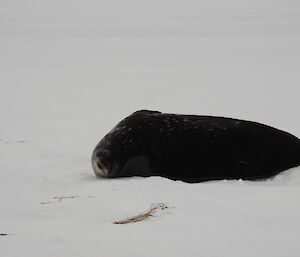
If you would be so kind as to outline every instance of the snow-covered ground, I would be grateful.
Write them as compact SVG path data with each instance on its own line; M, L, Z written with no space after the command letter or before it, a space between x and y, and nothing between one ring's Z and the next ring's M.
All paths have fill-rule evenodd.
M300 2L293 0L187 0L129 0L95 1L41 0L32 1L12 0L0 0L0 234L9 234L0 236L0 257L70 257L119 256L138 257L142 256L265 257L300 257L300 168L295 168L264 182L220 181L192 184L156 177L106 180L95 177L90 164L91 152L100 139L120 120L135 110L148 108L165 112L227 116L258 121L286 130L300 137ZM166 203L169 208L142 222L118 225L113 222L147 211L153 203ZM60 200L53 197L73 197Z

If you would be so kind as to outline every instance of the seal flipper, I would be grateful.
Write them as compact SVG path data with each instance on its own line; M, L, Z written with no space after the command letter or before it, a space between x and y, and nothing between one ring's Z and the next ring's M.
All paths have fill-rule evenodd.
M124 177L133 176L137 175L140 176L147 177L152 175L152 170L149 159L147 156L143 155L136 155L134 156L129 158L129 159L124 166L124 167L121 172L121 176Z

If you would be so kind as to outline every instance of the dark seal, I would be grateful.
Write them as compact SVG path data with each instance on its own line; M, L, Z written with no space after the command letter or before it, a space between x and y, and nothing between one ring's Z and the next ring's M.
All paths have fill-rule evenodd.
M97 176L112 178L117 177L140 176L162 176L167 178L189 182L197 182L218 179L244 179L251 180L267 178L287 169L300 165L300 139L288 133L260 123L229 118L206 116L170 114L154 111L142 110L134 113L117 124L97 145L92 156L92 164L94 171Z

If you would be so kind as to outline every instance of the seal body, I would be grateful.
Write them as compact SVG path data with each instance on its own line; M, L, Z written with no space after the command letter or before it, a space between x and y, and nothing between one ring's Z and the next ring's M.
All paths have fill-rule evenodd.
M142 110L134 113L117 124L97 145L92 156L92 165L96 175L103 177L150 176L155 175L188 182L197 182L216 179L247 179L251 180L267 178L287 169L300 165L300 139L288 133L260 123L235 119L220 117L189 115L170 114L154 111Z

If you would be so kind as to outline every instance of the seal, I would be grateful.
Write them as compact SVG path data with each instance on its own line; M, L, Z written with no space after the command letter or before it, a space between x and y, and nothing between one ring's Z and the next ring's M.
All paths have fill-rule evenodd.
M263 179L273 176L282 171L300 165L300 139L288 133L266 125L255 122L229 118L208 116L186 115L163 113L157 111L141 110L132 114L117 124L98 144L92 154L92 167L97 176L110 178L136 176L160 176L176 180L181 180L187 182L196 182L220 179L241 179L250 180Z

